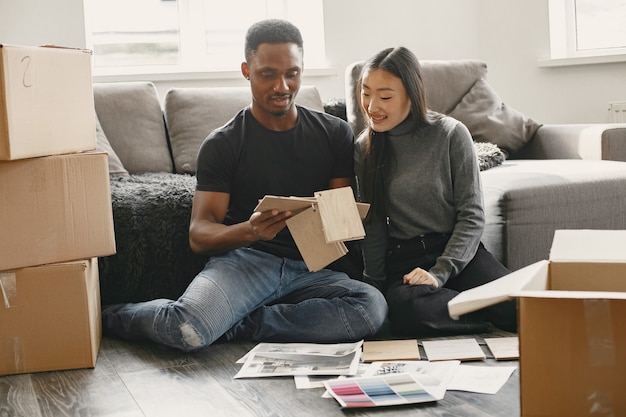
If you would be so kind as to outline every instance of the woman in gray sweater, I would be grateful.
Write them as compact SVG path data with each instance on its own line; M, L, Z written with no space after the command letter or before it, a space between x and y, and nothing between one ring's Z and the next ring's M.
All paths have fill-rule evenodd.
M412 336L439 333L465 333L486 331L490 324L508 330L516 330L516 301L503 303L454 320L448 315L447 302L461 291L478 286L503 276L510 272L485 249L481 242L485 222L478 164L471 136L467 128L458 120L427 110L419 62L413 53L403 47L384 49L368 60L364 66L358 84L360 103L368 125L358 138L355 151L357 183L360 200L371 203L370 211L365 221L366 235L363 245L366 280L380 288L385 294L389 307L389 316L393 331Z

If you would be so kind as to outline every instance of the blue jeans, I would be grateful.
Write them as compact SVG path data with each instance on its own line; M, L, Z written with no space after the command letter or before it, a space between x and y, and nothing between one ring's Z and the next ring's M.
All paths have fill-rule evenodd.
M241 248L219 256L213 256L178 300L159 299L146 302L109 306L102 311L104 335L138 340L145 339L186 351L193 351L210 345L220 337L224 340L245 339L256 341L331 342L355 341L374 335L380 328L387 315L387 306L384 296L375 288L363 282L349 278L346 274L327 270L309 272L304 262L280 257L249 248Z

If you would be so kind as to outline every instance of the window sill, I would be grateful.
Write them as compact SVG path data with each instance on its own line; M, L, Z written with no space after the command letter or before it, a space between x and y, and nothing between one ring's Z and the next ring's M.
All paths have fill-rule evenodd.
M621 54L617 55L590 56L582 57L574 57L550 59L542 59L538 60L538 67L555 67L568 66L587 65L596 64L619 63L626 62L626 54Z
M93 80L95 82L143 81L147 80L156 81L173 81L212 80L241 79L242 75L240 71L172 71L171 69L150 71L144 68L134 70L123 69L125 71L113 70L109 69L103 70L94 70ZM311 68L304 71L302 76L307 78L314 77L337 76L337 71L333 68Z

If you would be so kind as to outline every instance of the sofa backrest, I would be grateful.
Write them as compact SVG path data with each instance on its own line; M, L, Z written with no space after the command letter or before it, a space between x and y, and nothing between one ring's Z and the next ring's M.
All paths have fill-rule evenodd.
M476 60L453 60L447 61L426 60L420 61L427 105L430 109L453 117L465 124L475 141L492 143L498 146L508 157L515 154L529 142L540 125L520 112L506 105L486 81L487 66L484 62ZM360 61L348 66L345 73L347 119L357 136L365 126L358 100L357 84L364 62Z
M196 157L200 146L209 133L228 122L238 111L251 103L251 93L249 87L204 87L202 88L172 88L166 93L163 106L166 124L168 129L175 168L175 172L183 174L195 174L196 168ZM296 98L297 104L324 112L323 103L317 88L313 86L302 86Z
M163 120L161 106L157 91L153 83L149 82L116 82L114 83L95 83L93 87L96 114L106 138L125 169L132 174L151 172L173 172L173 163L168 144L167 134Z
M162 105L155 86L152 82L94 83L94 98L98 127L101 127L98 138L100 148L109 151L110 173L120 173L125 169L130 175L151 172L175 172L183 174L195 174L196 164L196 155L202 142L212 130L225 124L240 110L251 103L250 87L220 87L172 88L166 93ZM297 104L324 112L323 102L316 86L302 86L296 100ZM113 160L120 163L112 165Z
M424 60L420 62L425 89L426 99L430 109L447 114L459 103L465 94L469 91L476 81L486 76L487 66L484 62L475 60L452 60L448 61L438 60ZM362 131L365 126L360 108L357 102L357 84L364 61L359 61L351 64L346 68L345 77L345 87L347 120L357 134Z

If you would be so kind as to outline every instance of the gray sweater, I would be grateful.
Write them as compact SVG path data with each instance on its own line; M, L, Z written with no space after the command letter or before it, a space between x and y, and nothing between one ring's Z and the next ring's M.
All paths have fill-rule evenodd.
M385 181L385 206L388 222L381 220L365 224L366 234L364 246L365 277L377 281L385 279L384 264L388 238L408 239L431 232L448 233L452 235L443 253L429 271L443 286L449 278L457 275L474 257L481 238L485 222L478 164L471 136L467 128L461 123L451 117L442 117L429 126L424 126L411 133L411 118L387 132L389 155L392 155L392 169ZM367 132L357 139L355 150L355 166L358 184L363 185L363 160ZM359 189L359 195L363 195L363 190Z

